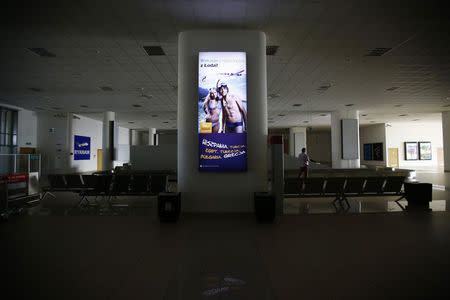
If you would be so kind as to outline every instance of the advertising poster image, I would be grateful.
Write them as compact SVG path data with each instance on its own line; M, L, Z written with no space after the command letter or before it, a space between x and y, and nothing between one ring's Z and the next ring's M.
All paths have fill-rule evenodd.
M247 75L246 52L200 52L198 63L198 122L199 144L199 171L220 172L224 171L233 172L243 172L247 170Z
M405 142L405 160L418 160L419 156L418 155L418 143L416 142Z
M74 135L74 160L90 160L90 155L91 141L90 137L84 136Z

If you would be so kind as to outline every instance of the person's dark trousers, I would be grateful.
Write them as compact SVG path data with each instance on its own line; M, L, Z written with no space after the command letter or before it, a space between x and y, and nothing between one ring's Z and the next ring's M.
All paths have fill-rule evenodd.
M308 177L308 167L300 167L298 178L299 186L299 191L303 190L302 189L304 180Z

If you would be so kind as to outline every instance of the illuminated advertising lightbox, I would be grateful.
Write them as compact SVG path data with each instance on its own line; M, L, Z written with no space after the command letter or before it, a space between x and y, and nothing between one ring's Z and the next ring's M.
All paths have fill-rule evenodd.
M199 52L198 78L198 121L199 143L199 170L213 172L243 172L247 170L247 79L246 52Z

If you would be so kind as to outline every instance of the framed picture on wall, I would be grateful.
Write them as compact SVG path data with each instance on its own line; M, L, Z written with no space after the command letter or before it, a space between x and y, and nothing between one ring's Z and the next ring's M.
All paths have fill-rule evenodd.
M365 161L369 161L372 160L372 144L364 144L364 159Z
M416 142L405 142L404 145L405 156L405 160L418 160L419 158L418 143Z
M432 159L432 155L431 142L419 142L419 159L422 160L430 160Z
M376 161L383 161L384 157L383 152L383 143L374 143L372 147L373 156L373 160Z

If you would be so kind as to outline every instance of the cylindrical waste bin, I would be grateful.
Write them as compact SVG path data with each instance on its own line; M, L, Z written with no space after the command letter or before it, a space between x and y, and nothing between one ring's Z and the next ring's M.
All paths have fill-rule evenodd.
M275 218L276 212L275 196L266 192L255 192L254 195L255 208L255 212L256 218L258 222L273 222Z
M405 193L405 197L408 202L407 210L429 210L429 204L432 200L432 183L420 183L414 182L416 183L404 183Z
M179 218L181 207L181 193L158 193L158 215L161 222L177 222Z

